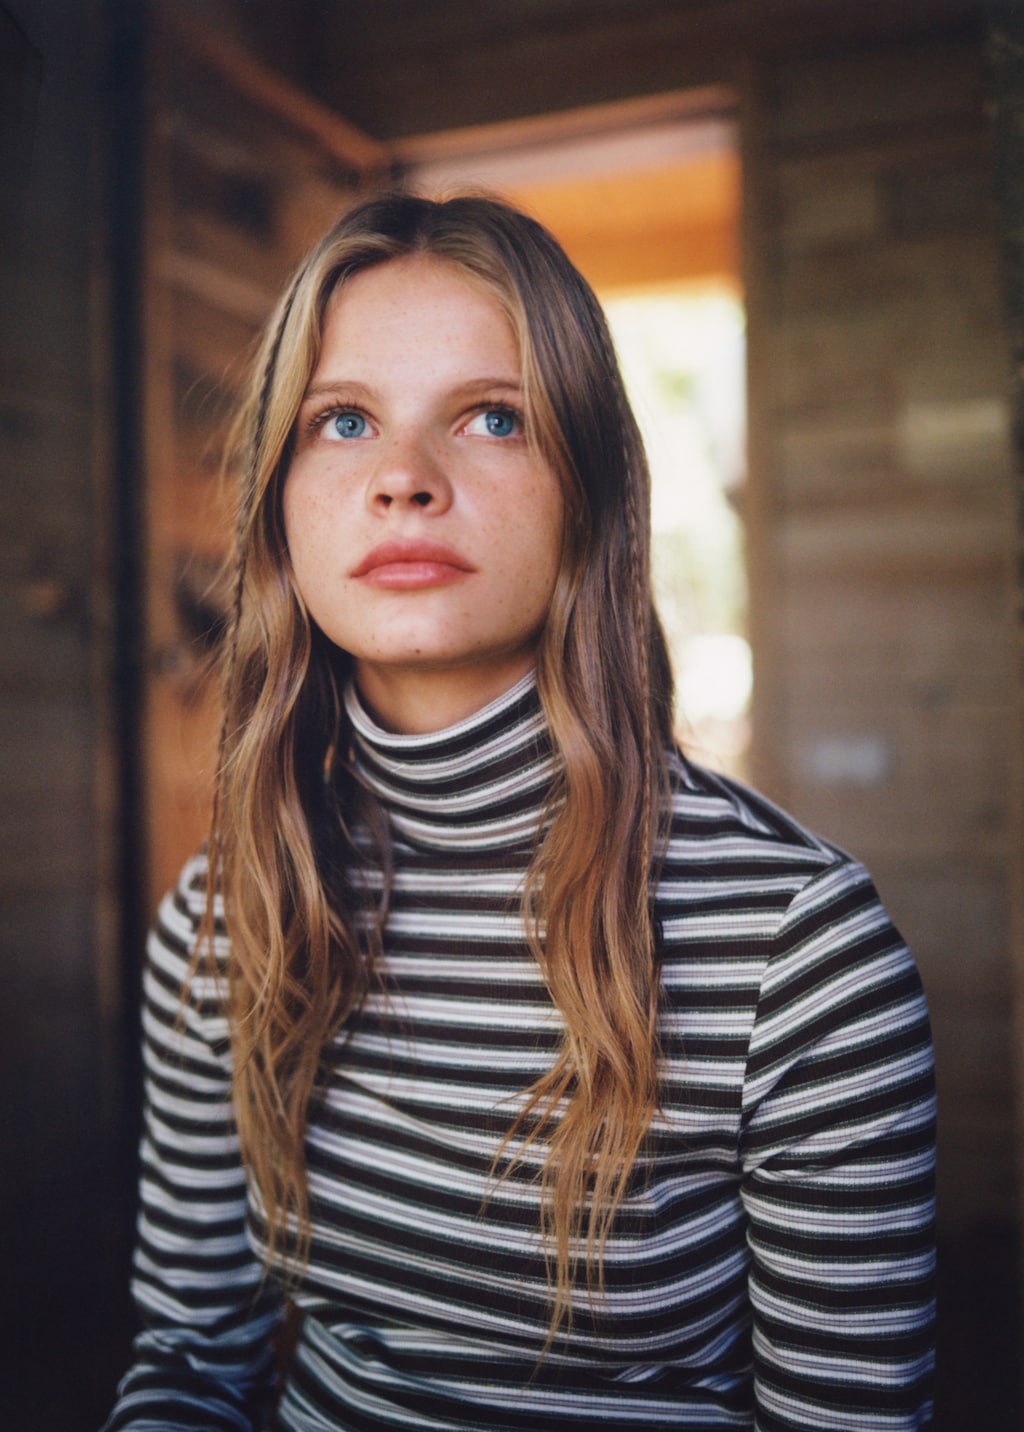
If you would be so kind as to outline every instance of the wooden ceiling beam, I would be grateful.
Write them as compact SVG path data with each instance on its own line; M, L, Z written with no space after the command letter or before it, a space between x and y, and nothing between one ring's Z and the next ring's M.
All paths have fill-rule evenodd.
M288 81L226 37L181 15L167 13L167 22L179 40L189 51L221 76L235 92L281 120L292 130L304 136L342 165L362 173L386 172L392 165L390 149Z
M322 43L310 67L309 81L325 103L333 103L344 74L344 110L375 135L392 139L430 130L510 119L694 86L735 82L739 62L756 54L795 57L867 43L956 34L983 23L981 0L776 0L587 0L549 0L498 7L480 5L474 0L432 0L430 5L409 6L406 0L378 0L360 10L358 50L354 54L351 6L324 8Z

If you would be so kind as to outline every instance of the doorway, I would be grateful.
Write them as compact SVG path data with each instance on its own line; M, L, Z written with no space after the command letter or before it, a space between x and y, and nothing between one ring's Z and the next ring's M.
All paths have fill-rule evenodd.
M656 598L670 647L677 684L676 714L679 736L694 758L738 776L749 775L751 659L747 625L747 586L742 513L745 472L745 328L739 245L741 175L733 97L716 89L657 96L527 121L415 138L396 145L409 185L431 195L480 186L496 191L535 216L553 232L597 292L606 310L633 406L643 431L652 473L653 567Z

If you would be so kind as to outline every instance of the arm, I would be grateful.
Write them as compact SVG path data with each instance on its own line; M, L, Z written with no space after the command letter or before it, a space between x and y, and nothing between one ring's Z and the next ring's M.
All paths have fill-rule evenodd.
M250 1432L257 1427L272 1381L271 1340L280 1318L279 1300L249 1248L245 1231L246 1185L231 1113L227 1028L214 981L207 973L192 981L183 1002L182 993L205 902L205 861L188 865L176 891L165 899L149 944L144 986L143 1033L146 1091L138 1232L132 1290L145 1326L135 1343L135 1363L119 1387L118 1402L103 1431L198 1428Z
M843 860L811 879L796 896L784 918L765 975L748 1059L742 1156L752 1256L750 1291L753 1313L757 1432L869 1432L906 1432L931 1425L934 1238L933 1232L934 1098L930 1040L925 1003L914 965L861 867Z

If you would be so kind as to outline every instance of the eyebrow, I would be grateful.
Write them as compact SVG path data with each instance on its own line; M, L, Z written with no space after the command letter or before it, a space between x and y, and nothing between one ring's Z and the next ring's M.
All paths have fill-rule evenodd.
M520 376L512 377L506 374L473 378L457 385L449 391L448 396L462 398L492 393L496 390L518 394L522 392L523 386ZM303 395L302 404L312 400L333 395L348 395L364 397L373 397L373 389L359 381L338 377L324 380L309 386Z

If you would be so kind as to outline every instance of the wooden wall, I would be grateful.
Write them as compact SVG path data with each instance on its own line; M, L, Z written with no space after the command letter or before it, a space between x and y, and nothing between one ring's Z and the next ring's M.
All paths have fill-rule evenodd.
M1016 1054L1019 1127L1024 1126L1024 62L1024 10L1014 5L991 5L986 48L993 129L993 152L996 201L998 206L1009 367L1009 388L1014 436L1014 470L1012 486L1016 518L1015 603L1015 683L1017 694L1017 729L1014 747L1016 773L1011 847L1018 855L1012 866L1013 948L1015 956ZM1024 1138L1016 1138L1021 1211L1024 1215Z
M97 1425L125 1350L130 1202L120 1035L119 894L113 739L115 716L112 387L107 150L103 14L90 3L72 26L61 0L11 0L0 12L5 126L11 123L11 91L22 93L13 131L5 127L0 248L0 434L3 547L0 664L0 902L2 1147L0 1253L4 1289L0 1344L0 1426L52 1432Z
M1014 733L1009 565L1012 528L1006 379L980 45L938 39L762 66L750 86L746 116L753 485L751 499L757 751L762 782L800 816L865 859L919 959L932 1008L941 1094L940 1218L947 1231L1012 1225L1016 1216L1008 906L1013 850L1009 803Z

